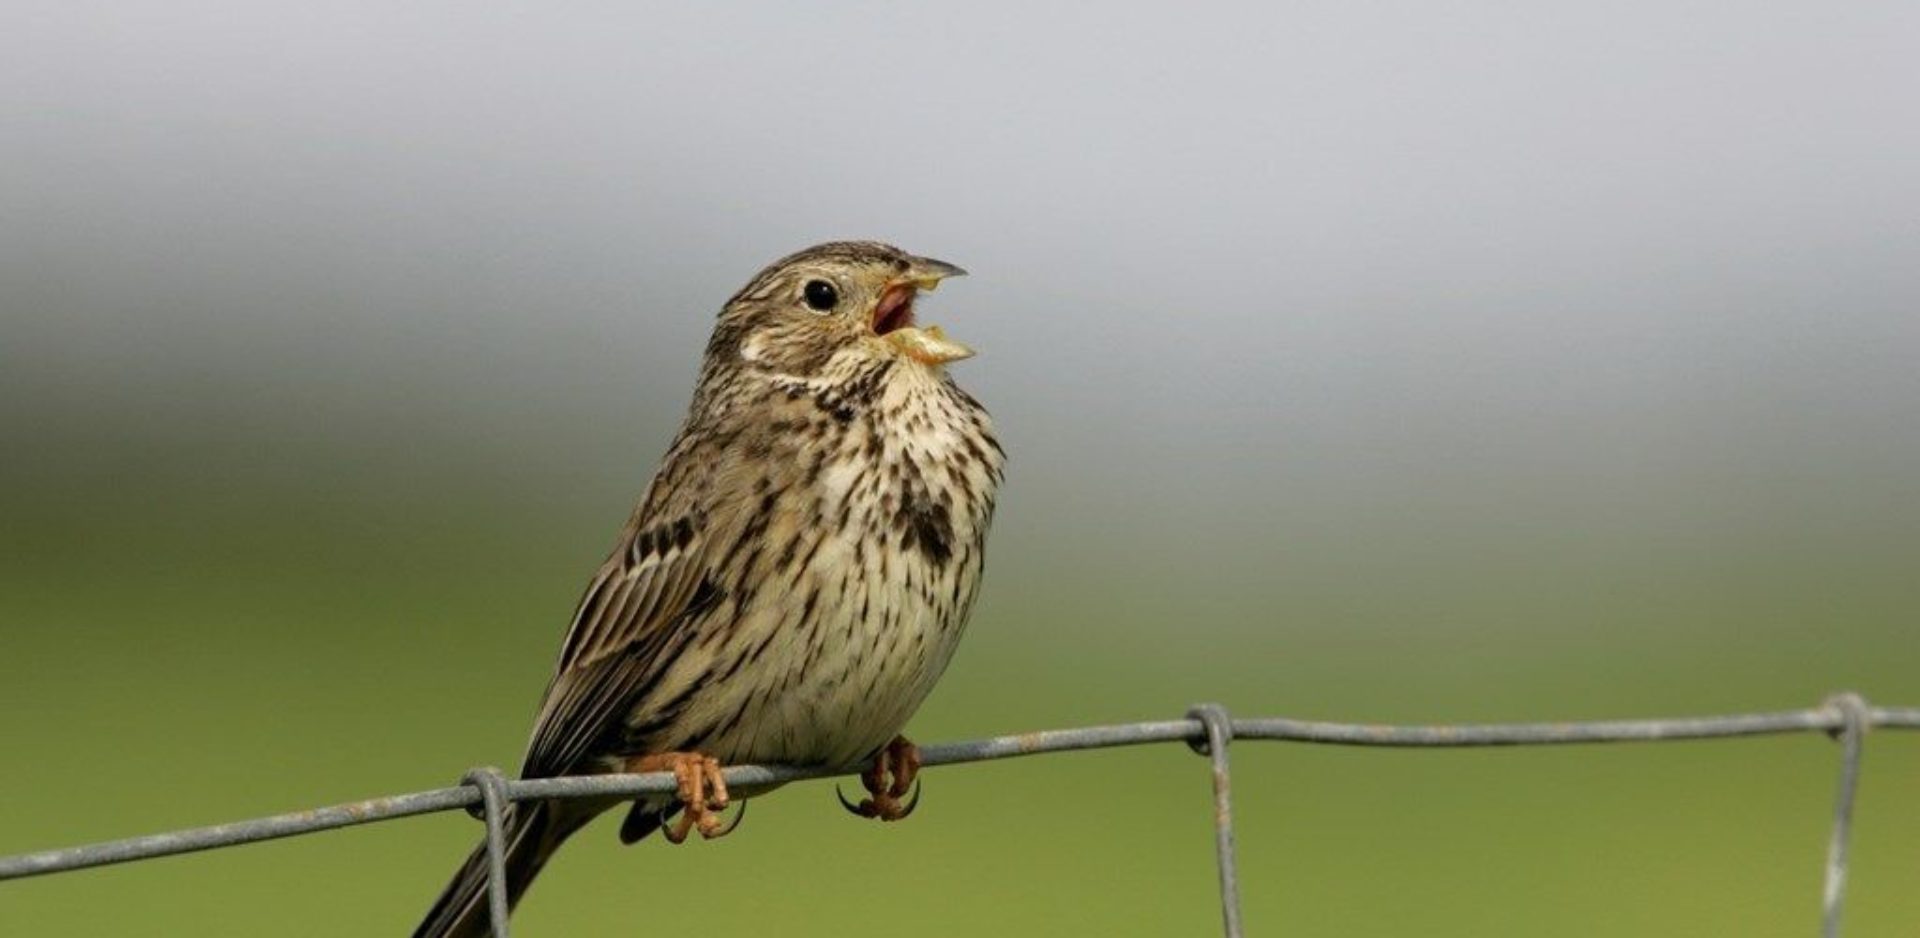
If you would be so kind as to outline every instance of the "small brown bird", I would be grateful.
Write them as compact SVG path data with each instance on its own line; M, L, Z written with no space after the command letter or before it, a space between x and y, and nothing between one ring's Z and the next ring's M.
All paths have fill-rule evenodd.
M678 794L635 801L619 833L628 844L659 830L671 841L725 834L719 815L731 800L718 770L724 763L871 766L861 777L870 797L851 809L865 816L894 821L908 814L918 751L898 733L941 675L957 644L976 594L1004 456L984 409L948 377L944 366L973 352L915 321L915 297L962 269L875 242L836 242L812 247L776 262L755 277L721 309L685 424L577 607L538 715L520 775L529 777L672 770L680 781ZM515 903L562 841L618 802L573 800L514 804L507 815L507 882ZM489 927L484 843L468 859L414 934L421 936L483 935Z

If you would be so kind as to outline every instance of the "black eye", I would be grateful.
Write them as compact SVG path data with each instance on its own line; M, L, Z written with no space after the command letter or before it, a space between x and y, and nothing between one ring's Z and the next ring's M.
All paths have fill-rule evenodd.
M804 300L809 307L817 311L826 311L831 309L837 304L839 297L836 289L832 284L824 280L815 279L806 283L803 289Z

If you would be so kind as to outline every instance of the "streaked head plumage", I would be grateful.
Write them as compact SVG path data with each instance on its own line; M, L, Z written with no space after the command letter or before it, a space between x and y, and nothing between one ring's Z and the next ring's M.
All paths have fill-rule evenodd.
M746 367L801 377L819 373L835 360L900 358L934 368L973 355L972 350L945 337L938 326L922 326L916 321L916 298L946 279L966 272L950 263L910 254L888 244L869 241L842 241L817 245L784 257L763 270L725 304L708 350L709 367Z

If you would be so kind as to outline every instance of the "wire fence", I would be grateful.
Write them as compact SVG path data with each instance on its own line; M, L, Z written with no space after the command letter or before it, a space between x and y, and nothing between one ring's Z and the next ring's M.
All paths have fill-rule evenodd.
M1920 707L1875 707L1854 693L1838 693L1816 708L1778 712L1683 718L1576 722L1442 725L1353 724L1277 718L1233 718L1220 704L1195 705L1184 719L1052 730L921 747L923 766L958 764L1048 753L1182 741L1209 760L1222 924L1228 938L1243 936L1234 848L1229 750L1234 741L1265 740L1373 747L1445 748L1691 740L1822 731L1840 741L1841 761L1825 870L1821 935L1838 938L1845 891L1852 818L1865 737L1870 728L1920 730ZM490 858L489 898L494 936L508 936L501 818L508 802L583 798L632 797L676 791L672 773L507 780L494 768L467 771L459 786L392 796L243 821L0 858L0 880L22 878L281 838L360 824L465 808L485 821ZM733 766L722 772L730 789L744 793L787 782L854 774L860 770L781 766Z

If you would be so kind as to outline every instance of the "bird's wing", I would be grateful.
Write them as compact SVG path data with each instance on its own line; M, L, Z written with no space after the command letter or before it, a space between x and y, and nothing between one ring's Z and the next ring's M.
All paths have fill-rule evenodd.
M675 656L693 630L675 626L711 603L715 587L707 575L706 551L708 538L699 513L639 512L620 548L599 570L579 603L533 733L522 774L530 778L573 772L630 704Z

